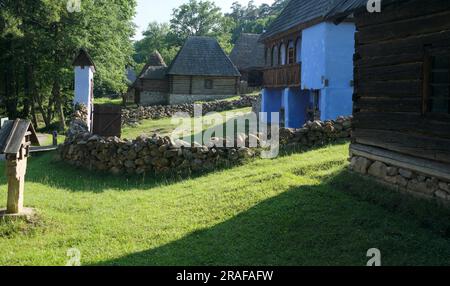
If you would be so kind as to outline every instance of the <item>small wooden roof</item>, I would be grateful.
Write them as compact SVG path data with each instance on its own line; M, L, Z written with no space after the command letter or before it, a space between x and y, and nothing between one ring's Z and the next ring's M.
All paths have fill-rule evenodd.
M189 37L173 61L167 74L172 75L206 76L208 76L240 77L240 73L230 59L225 53L215 38L200 36Z
M264 41L275 37L295 27L309 22L315 20L323 21L325 16L336 4L347 0L290 0L279 16L271 24L266 32L261 36L260 40ZM356 1L365 1L367 4L367 0L353 0Z
M0 130L0 154L17 154L20 150L24 136L25 137L28 131L31 133L31 143L35 145L39 146L39 142L35 131L33 126L29 120L17 119L7 121Z
M248 70L256 68L261 68L265 66L265 60L264 56L265 50L264 44L259 42L260 34L255 34L243 33L239 38L234 47L229 57L235 65L240 71Z
M138 78L143 79L164 79L166 75L167 71L167 66L162 57L158 51L156 51L151 54L147 63L139 75Z
M80 49L77 56L73 62L73 66L81 66L79 67L87 66L91 66L95 68L95 65L92 59L88 53L85 49Z

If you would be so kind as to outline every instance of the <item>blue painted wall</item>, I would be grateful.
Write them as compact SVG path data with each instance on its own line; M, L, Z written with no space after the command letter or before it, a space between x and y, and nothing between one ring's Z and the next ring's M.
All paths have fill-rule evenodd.
M302 42L300 59L302 63L301 84L301 89L263 89L262 111L271 112L276 112L285 107L285 123L288 128L300 128L307 120L307 109L313 101L310 90L320 90L320 100L321 120L330 120L335 119L339 116L352 114L352 100L353 88L351 84L353 77L353 64L355 25L351 23L344 23L337 25L328 22L324 22L301 31Z
M302 33L302 89L315 89L320 90L320 98L321 120L330 120L342 115L348 115L352 114L352 100L353 88L350 83L353 79L353 64L355 25L352 23L344 23L337 25L328 22L324 22L306 29Z
M309 104L310 98L309 91L301 90L298 88L296 89L292 88L288 88L285 92L284 102L285 110L285 126L288 128L301 128L307 120L307 111Z
M283 94L284 90L280 89L267 89L267 88L262 90L262 105L261 112L266 112L267 114L267 122L266 122L264 120L260 120L265 123L273 123L272 122L271 113L274 112L279 112L282 107L283 103ZM276 121L279 122L279 120Z
M323 87L322 78L326 73L325 65L326 57L326 30L327 26L326 23L321 23L306 29L302 31L302 51L301 60L302 64L301 83L302 89L306 90L313 89L320 89Z

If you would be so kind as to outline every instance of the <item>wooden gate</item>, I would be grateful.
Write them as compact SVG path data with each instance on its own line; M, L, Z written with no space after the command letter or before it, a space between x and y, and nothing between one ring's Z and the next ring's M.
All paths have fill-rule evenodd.
M100 136L106 137L110 137L114 136L121 137L121 127L122 123L121 120L122 114L122 110L120 106L112 105L94 105L93 128L93 133Z

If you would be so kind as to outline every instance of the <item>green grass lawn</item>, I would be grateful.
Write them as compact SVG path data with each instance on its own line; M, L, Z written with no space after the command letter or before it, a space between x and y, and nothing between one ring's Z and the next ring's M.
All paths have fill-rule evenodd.
M337 144L301 154L285 154L274 160L257 159L245 165L186 179L139 177L118 177L76 169L54 160L54 153L30 158L26 186L25 205L39 210L39 220L32 224L0 222L0 265L66 265L68 248L78 248L81 252L81 264L87 265L366 265L366 251L371 248L381 249L383 265L450 265L450 232L449 213L425 202L402 196L346 171L349 144ZM0 176L0 208L6 203L6 178ZM0 161L0 173L4 174L4 166Z
M162 118L164 119L150 120L143 120L139 125L135 127L125 126L122 130L122 138L130 139L134 139L141 135L151 136L156 133L161 136L165 136L170 135L173 130L177 127L177 124L172 123L172 118ZM203 116L203 129L206 129L218 125L216 124L212 123L207 124L206 122L210 122L213 116ZM218 114L224 115L229 112L243 113L243 114L251 112L251 107L246 107L248 108L244 108L227 111L221 112ZM191 121L193 122L193 118Z
M49 146L53 144L53 135L51 134L43 134L45 137L45 139L40 141L40 145L43 146ZM65 139L65 135L59 135L58 133L58 139L57 137L58 144L59 144L63 143Z
M103 104L118 105L122 105L123 101L123 99L121 97L112 99L113 98L105 97L101 97L97 98L94 98L94 104Z

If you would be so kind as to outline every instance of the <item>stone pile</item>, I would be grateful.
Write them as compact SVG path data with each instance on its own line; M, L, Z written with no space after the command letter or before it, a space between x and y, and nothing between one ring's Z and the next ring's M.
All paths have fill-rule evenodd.
M193 172L213 170L218 167L236 165L259 154L260 149L243 147L239 148L221 147L216 146L226 146L225 139L215 138L204 147L195 143L191 145L178 142L172 142L170 138L156 135L152 137L140 137L132 141L120 139L116 137L106 138L94 135L88 132L80 132L75 135L67 138L64 144L59 146L59 154L62 160L74 165L95 170L106 171L116 174L142 174L146 173L155 174L167 173L176 174L189 174ZM328 121L324 122L318 121L306 123L302 129L280 129L280 144L307 147L319 146L336 140L340 138L350 138L351 118L340 117L335 121ZM251 135L239 134L234 140L234 146L249 145L250 137L256 136L255 141L259 144L261 134Z
M364 157L354 156L351 159L350 169L358 173L365 175L369 175L387 183L391 184L418 196L429 198L436 198L442 201L450 201L450 183L437 178L422 174L409 170L386 164L379 161L373 161Z
M81 133L85 133L88 132L87 120L88 114L87 107L83 104L81 104L77 103L74 108L74 111L72 119L70 123L69 128L66 134L67 138L72 138L76 136Z
M352 116L348 117L340 117L333 121L327 121L323 122L321 121L307 122L301 129L280 129L280 145L298 145L310 148L314 146L321 146L330 143L339 139L347 139L351 137Z
M158 174L170 172L172 174L187 174L198 171L208 171L220 166L225 166L237 164L247 159L255 156L257 152L248 148L221 148L201 146L202 147L179 147L167 137L163 138L156 135L152 137L140 137L133 141L123 140L116 137L105 138L87 133L81 133L59 146L59 152L61 159L79 167L87 168L95 170L106 171L116 174L138 174L151 173Z
M122 114L122 121L123 125L137 125L141 120L148 119L158 119L170 117L180 112L188 113L191 117L194 116L194 104L182 104L180 105L169 105L147 106L142 106L130 109L123 109ZM242 96L240 99L232 101L217 101L207 102L202 104L202 110L204 115L210 112L218 112L230 110L247 107L251 107L253 103L258 99L253 96Z

